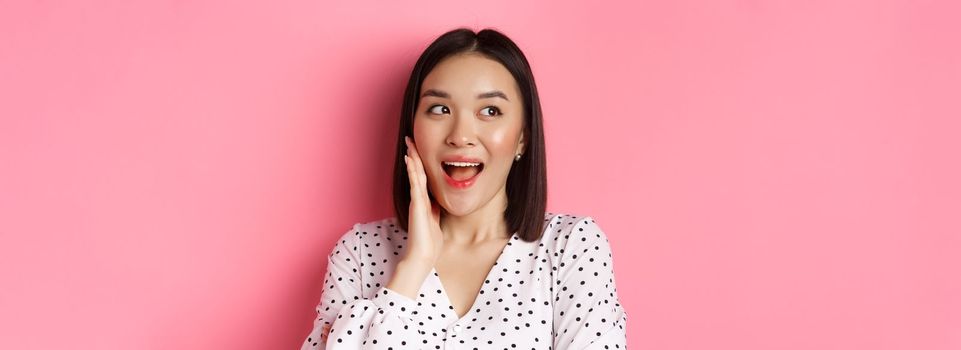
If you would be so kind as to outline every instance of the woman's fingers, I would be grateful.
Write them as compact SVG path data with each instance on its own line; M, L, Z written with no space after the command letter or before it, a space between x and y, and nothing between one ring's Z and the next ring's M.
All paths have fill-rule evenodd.
M407 165L408 175L410 180L412 207L416 206L418 210L424 210L422 206L426 204L428 199L427 192L427 177L419 156L415 147L407 136L405 136L405 141L407 145Z
M416 169L416 163L413 158L412 153L411 145L407 137L405 135L406 151L405 160L411 191L411 199L414 200L418 194L418 188L419 178Z
M410 237L408 248L405 258L410 258L417 261L428 261L432 263L437 259L443 239L439 225L439 221L441 209L440 205L430 199L428 188L428 178L421 158L411 137L404 137L407 148L405 159L411 186L411 200L409 209L408 230Z
M408 155L412 160L414 164L414 168L417 181L422 185L426 187L426 176L423 165L422 160L417 152L416 147L413 143L408 136L405 136L405 142L407 143L407 147Z

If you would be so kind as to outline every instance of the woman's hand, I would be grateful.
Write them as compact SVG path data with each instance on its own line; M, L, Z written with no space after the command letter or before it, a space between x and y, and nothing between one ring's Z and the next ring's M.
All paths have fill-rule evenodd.
M443 236L440 226L440 206L428 197L428 179L421 159L414 144L409 137L405 136L405 141L407 145L407 153L405 160L408 175L410 182L410 195L411 199L408 222L408 248L404 260L419 264L427 264L426 266L433 267L439 256L443 245Z
M407 154L405 160L407 172L410 182L410 192L411 202L409 208L407 249L405 255L397 265L393 275L385 287L412 299L417 299L417 293L439 257L443 242L443 236L440 226L440 206L432 202L428 195L428 180L420 157L412 141L405 135L405 142L407 146Z

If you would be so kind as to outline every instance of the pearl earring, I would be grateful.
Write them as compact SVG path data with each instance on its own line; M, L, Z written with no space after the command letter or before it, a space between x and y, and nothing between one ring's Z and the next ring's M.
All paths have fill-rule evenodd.
M519 161L521 157L521 154L516 154L515 157L515 161Z

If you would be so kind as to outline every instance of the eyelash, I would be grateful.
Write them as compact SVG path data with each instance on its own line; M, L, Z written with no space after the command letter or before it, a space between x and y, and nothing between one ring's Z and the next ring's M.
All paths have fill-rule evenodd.
M482 109L483 110L490 109L494 110L493 114L488 116L494 117L499 116L503 114L499 108L495 106L487 106ZM433 105L429 107L428 106L427 113L431 113L431 110L438 106L442 107L447 108L446 106L440 105ZM449 112L449 108L448 107L448 112Z

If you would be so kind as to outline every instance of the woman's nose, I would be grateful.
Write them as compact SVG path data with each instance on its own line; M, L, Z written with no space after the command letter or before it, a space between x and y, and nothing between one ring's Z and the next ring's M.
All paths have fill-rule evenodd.
M447 141L448 144L454 147L474 146L477 143L475 139L476 135L472 121L470 120L471 116L458 116L454 118L454 123L448 136Z

